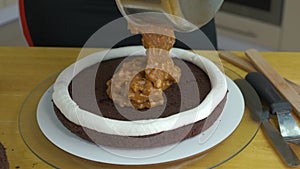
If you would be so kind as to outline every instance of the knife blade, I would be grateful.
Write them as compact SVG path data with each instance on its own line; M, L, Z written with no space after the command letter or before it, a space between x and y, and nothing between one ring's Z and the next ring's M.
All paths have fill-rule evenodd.
M271 115L272 114L277 115L277 117L281 133L285 140L294 143L298 145L300 145L300 129L296 122L291 114L292 108L292 106L287 101L283 100L283 99L273 86L264 75L258 72L251 72L246 75L246 79L254 88L260 97L261 98L267 103L270 108Z
M260 99L258 95L252 86L244 79L236 79L235 82L240 89L245 99L245 103L251 114L251 117L256 121L261 122L262 126L263 129L269 139L271 143L278 153L283 161L289 166L296 166L300 165L300 161L297 156L285 141L276 128L270 123L269 118L269 113L264 112L262 106Z

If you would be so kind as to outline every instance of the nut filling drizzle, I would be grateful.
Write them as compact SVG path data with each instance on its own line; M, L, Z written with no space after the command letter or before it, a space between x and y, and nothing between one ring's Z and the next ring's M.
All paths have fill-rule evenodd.
M175 42L175 38L174 31L166 27L152 25L145 28L134 26L129 24L129 28L134 34L138 33L142 33L142 43L146 50L146 57L137 57L127 62L123 63L120 69L113 75L112 79L107 82L107 93L110 98L121 107L133 107L137 109L143 109L158 106L163 104L164 100L162 91L168 88L174 83L179 83L181 72L180 68L174 65L173 61L169 55L169 51L173 46Z

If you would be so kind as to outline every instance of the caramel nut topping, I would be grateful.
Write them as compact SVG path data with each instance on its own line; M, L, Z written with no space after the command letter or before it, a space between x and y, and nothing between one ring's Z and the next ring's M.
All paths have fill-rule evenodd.
M143 109L158 106L163 104L164 100L163 101L162 91L168 88L174 83L179 83L181 72L180 68L175 65L169 55L169 51L173 46L176 39L173 31L165 27L154 26L139 28L140 27L135 27L129 24L131 31L136 33L141 32L142 34L142 42L146 50L147 58L139 57L141 58L136 58L131 61L124 63L119 71L115 73L112 79L107 82L107 94L113 101L122 107L127 106L132 106L138 109Z

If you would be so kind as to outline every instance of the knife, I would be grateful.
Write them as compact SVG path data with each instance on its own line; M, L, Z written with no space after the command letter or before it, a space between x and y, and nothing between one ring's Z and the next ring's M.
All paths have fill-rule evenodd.
M296 122L295 121L292 115L291 116L292 107L289 103L289 102L283 100L283 99L273 86L264 75L258 72L251 72L246 76L246 80L252 85L260 97L261 98L267 103L270 108L271 115L272 114L277 115L277 117L280 129L281 134L285 140L295 144L300 145L300 129Z
M254 89L246 80L242 79L238 79L234 81L237 84L241 91L245 99L246 106L247 106L251 114L251 117L256 121L261 122L263 130L264 130L268 137L270 141L279 154L283 161L289 166L296 166L300 165L300 161L297 156L285 141L276 128L270 123L269 118L269 113L267 113L263 111L261 102L259 97Z

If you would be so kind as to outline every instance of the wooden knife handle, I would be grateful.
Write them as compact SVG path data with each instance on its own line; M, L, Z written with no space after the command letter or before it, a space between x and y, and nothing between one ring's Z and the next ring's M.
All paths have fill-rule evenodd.
M220 58L221 58L230 63L248 72L255 72L256 70L254 66L249 62L250 61L243 58L231 53L232 52L227 52L223 51L219 53Z
M300 96L280 75L266 60L262 57L258 51L254 49L251 49L246 51L246 55L251 61L258 71L259 71L265 75L273 85L281 94L285 99L289 101L289 103L293 106L294 110L294 111L298 116L300 119Z
M300 86L293 82L287 79L284 80L287 82L293 89L294 87L294 89L300 96Z
M219 54L220 58L221 58L226 61L236 66L237 67L242 69L247 72L254 72L258 71L256 69L249 60L238 56L230 52L221 51ZM289 84L292 87L296 90L299 95L300 95L300 86L286 79L285 79Z

